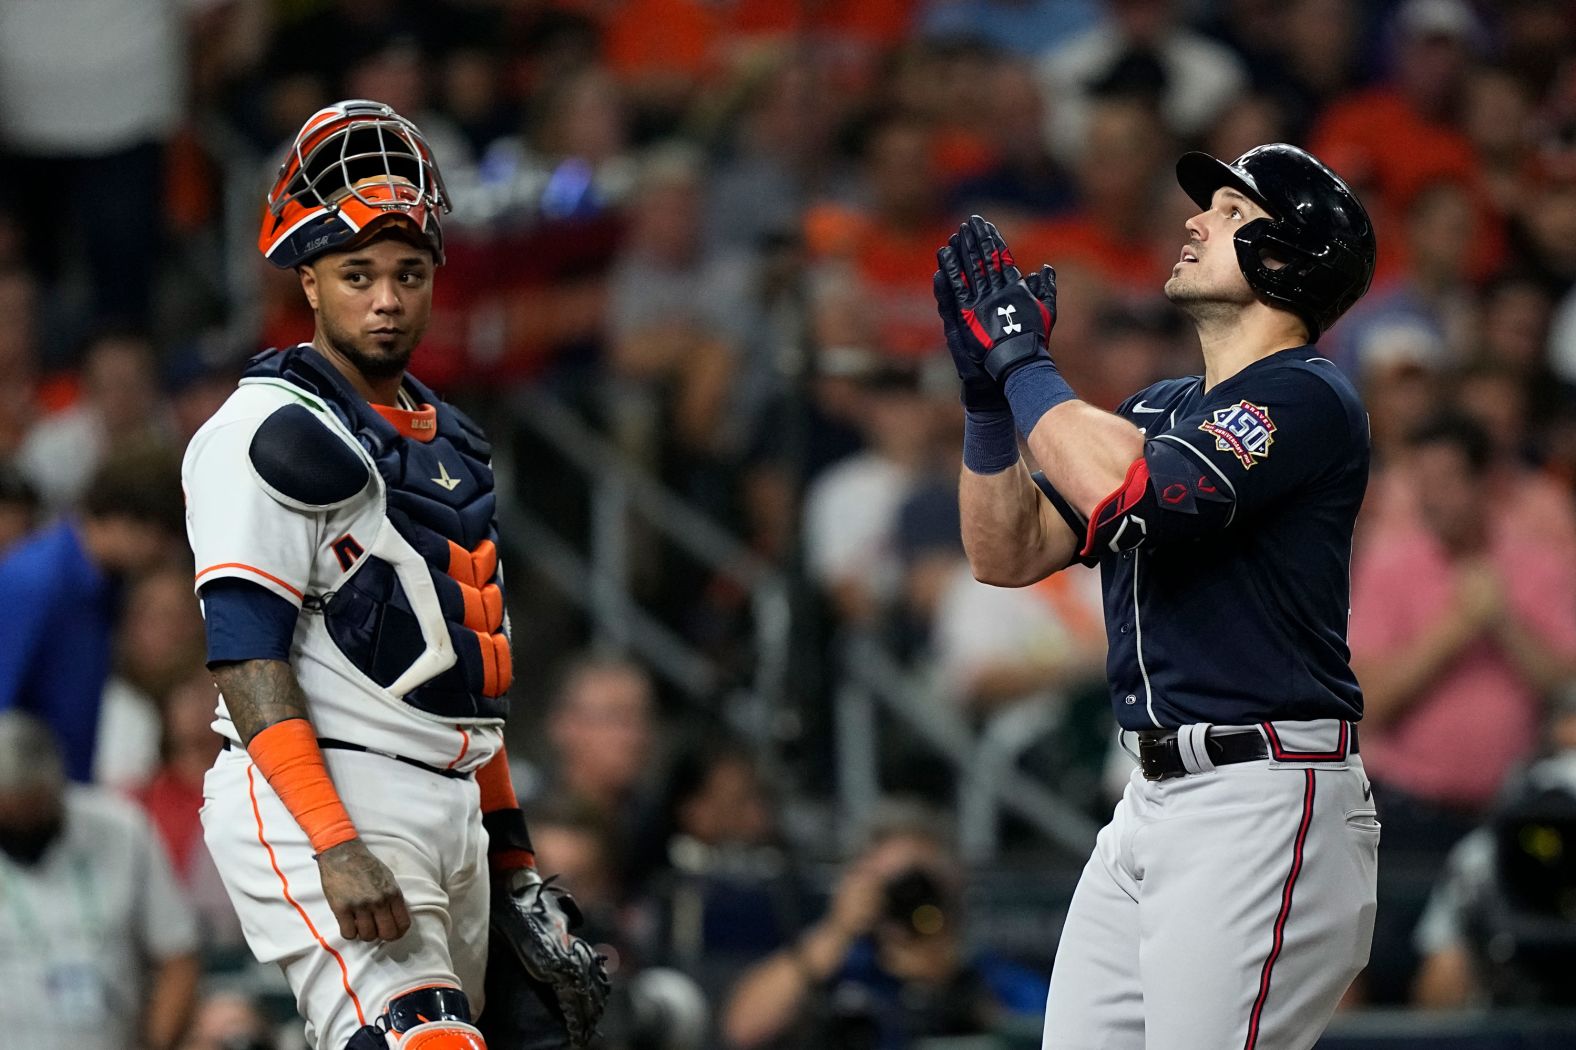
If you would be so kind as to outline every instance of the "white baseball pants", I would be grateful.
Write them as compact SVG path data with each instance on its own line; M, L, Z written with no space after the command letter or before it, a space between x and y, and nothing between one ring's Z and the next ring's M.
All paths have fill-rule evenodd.
M408 767L387 757L344 750L324 750L327 768L354 824L370 850L392 870L405 897L413 923L403 939L385 944L345 940L323 895L318 870L307 838L243 750L224 750L205 779L204 836L257 959L280 964L306 1023L307 1043L318 1050L342 1050L353 1032L382 1013L391 999L427 984L458 986L469 996L473 1017L480 1014L488 930L489 880L477 785L473 779L451 779Z

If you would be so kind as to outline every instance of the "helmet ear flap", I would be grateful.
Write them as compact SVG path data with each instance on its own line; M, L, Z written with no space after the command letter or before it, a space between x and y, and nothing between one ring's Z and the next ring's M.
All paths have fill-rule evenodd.
M1329 249L1328 245L1306 243L1310 233L1300 226L1266 218L1258 218L1244 225L1234 236L1234 244L1239 264L1250 287L1275 305L1296 314L1306 324L1309 340L1317 339L1326 326L1325 319L1306 308L1307 292L1330 283L1330 276L1321 264L1321 256Z

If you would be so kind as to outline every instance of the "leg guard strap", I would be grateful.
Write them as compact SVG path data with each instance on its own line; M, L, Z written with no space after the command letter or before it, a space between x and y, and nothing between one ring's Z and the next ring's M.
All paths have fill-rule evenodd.
M358 1030L347 1043L346 1050L387 1050L392 1044L386 1035L396 1035L401 1050L486 1050L486 1045L479 1031L472 1025L468 999L460 988L443 985L433 985L408 991L390 1001L386 1010L375 1022Z

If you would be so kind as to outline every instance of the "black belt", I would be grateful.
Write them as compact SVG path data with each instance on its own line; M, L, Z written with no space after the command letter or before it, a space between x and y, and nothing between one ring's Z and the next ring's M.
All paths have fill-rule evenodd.
M353 751L371 754L395 760L436 775L451 779L467 779L470 773L437 767L408 757L333 738L318 737L317 742L321 748ZM229 739L224 738L224 748L229 749L234 746Z
M1137 732L1140 767L1146 780L1156 781L1186 775L1189 771L1183 761L1176 730L1143 730ZM1264 738L1258 730L1213 727L1206 733L1205 750L1216 766L1270 758ZM1349 729L1346 755L1358 753L1357 726L1353 725ZM1336 756L1325 756L1325 761Z
M1137 732L1140 766L1146 780L1156 781L1186 775L1189 771L1184 764L1176 730L1146 730ZM1255 730L1237 730L1231 731L1212 729L1206 734L1205 749L1210 759L1218 766L1269 758L1269 751L1262 734Z

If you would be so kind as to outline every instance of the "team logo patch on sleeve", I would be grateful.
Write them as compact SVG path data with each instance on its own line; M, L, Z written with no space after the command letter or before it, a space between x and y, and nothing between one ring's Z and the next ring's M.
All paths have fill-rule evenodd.
M1213 436L1218 450L1232 452L1247 470L1258 461L1267 458L1274 439L1275 425L1264 408L1243 400L1231 406L1215 410L1211 419L1200 424L1199 429Z

